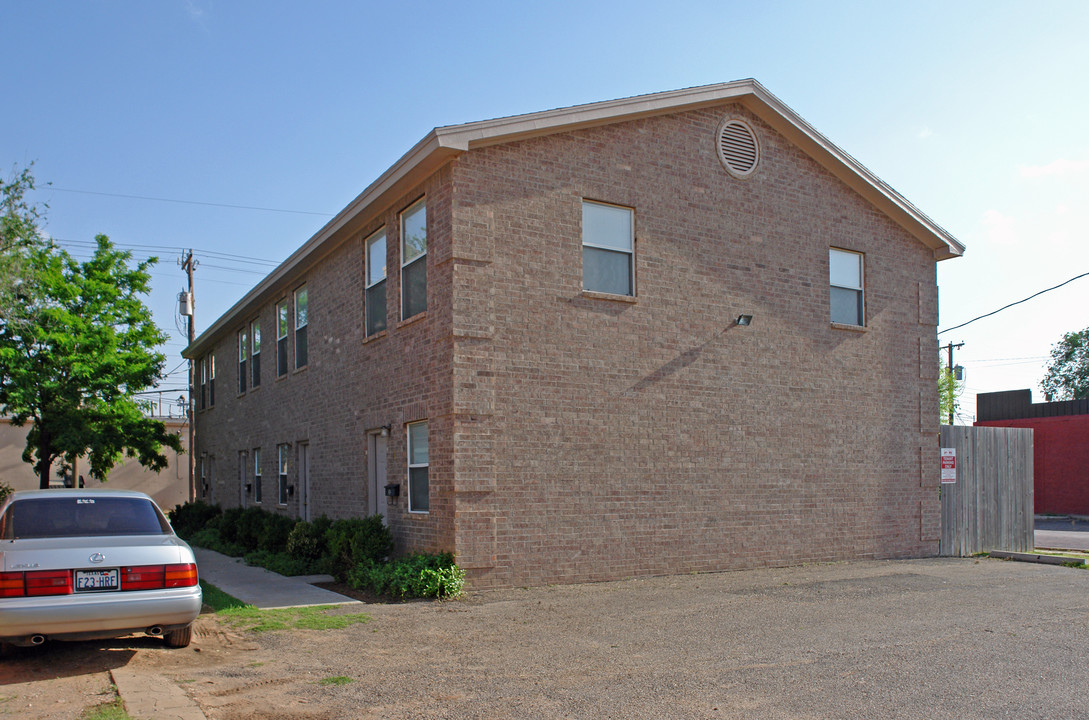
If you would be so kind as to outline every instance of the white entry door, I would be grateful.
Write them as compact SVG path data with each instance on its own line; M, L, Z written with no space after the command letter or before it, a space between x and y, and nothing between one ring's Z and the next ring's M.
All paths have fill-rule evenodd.
M369 434L368 471L369 482L368 489L368 511L370 515L378 514L385 517L387 508L385 492L387 460L387 446L388 438L378 433Z

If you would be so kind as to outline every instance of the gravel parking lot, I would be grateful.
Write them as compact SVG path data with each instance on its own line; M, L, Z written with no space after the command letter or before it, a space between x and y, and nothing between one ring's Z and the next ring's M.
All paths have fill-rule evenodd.
M18 717L78 717L78 697L61 701L68 686L83 694L109 682L100 676L118 664L171 679L195 699L209 718L867 718L1089 718L1089 695L1084 676L1089 646L1089 570L992 560L927 559L914 561L862 562L475 593L461 602L366 605L374 621L342 630L234 634L205 615L192 648L171 652L146 639L27 649L0 667L0 713Z

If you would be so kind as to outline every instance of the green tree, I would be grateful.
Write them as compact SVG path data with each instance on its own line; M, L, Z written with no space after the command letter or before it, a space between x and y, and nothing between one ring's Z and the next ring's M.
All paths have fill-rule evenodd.
M11 317L16 308L27 309L26 299L35 293L36 284L29 259L30 250L43 246L44 242L38 227L45 207L29 203L26 197L27 193L35 189L35 181L30 167L14 171L8 182L0 181L0 324Z
M154 350L167 338L154 324L141 296L148 292L153 257L130 268L131 253L115 249L107 237L99 234L94 257L80 264L64 251L47 245L31 247L24 252L35 276L38 292L33 296L22 295L17 319L0 320L0 413L9 414L17 427L32 422L22 460L34 465L42 488L48 487L50 468L54 460L62 460L62 473L80 457L88 458L90 476L103 480L123 454L135 458L146 467L158 471L167 466L163 446L182 451L179 437L166 431L164 424L144 415L151 406L135 396L160 380L166 356Z
M951 413L955 415L959 410L960 404L960 396L963 390L963 382L957 380L951 370L939 360L939 374L938 385L940 405L940 418L942 423L948 422Z
M1061 341L1053 346L1050 361L1041 384L1047 401L1055 401L1085 398L1089 397L1089 328L1079 331L1065 333Z

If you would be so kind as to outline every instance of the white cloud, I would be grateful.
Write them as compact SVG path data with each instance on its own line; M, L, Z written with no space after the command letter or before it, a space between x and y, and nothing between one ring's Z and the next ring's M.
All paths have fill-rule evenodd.
M1081 161L1065 159L1056 160L1046 165L1030 166L1020 166L1019 170L1022 177L1033 178L1067 175L1081 173L1089 170L1089 160Z
M986 240L997 245L1010 246L1018 244L1019 240L1013 217L1004 215L995 209L989 209L984 214L982 220Z
M933 131L928 126L924 126L918 131L917 135L918 139L922 140L926 140L934 135Z

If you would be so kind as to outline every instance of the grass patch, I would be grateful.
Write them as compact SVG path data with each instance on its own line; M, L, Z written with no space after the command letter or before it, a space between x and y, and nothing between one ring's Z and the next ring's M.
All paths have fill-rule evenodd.
M80 716L80 720L135 720L127 712L124 708L121 698L119 697L112 701L85 709Z
M260 609L250 605L244 605L240 607L230 607L218 612L218 617L233 627L243 630L259 632L293 629L304 629L321 630L342 629L354 624L371 622L371 617L364 613L353 613L331 614L337 607L332 605L273 609Z
M320 685L331 686L339 686L348 684L355 681L352 678L345 676L334 676L330 677L327 677L320 680Z
M246 607L245 603L214 586L202 580L199 583L201 587L203 595L203 603L209 606L213 612L220 612L227 609Z

